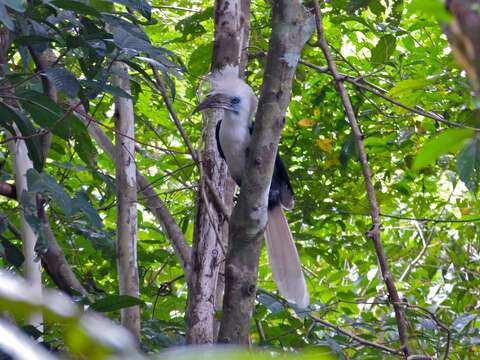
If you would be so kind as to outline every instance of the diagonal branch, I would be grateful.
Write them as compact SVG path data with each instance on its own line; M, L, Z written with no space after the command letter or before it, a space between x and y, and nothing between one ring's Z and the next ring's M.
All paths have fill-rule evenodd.
M161 224L169 239L186 274L187 279L190 272L190 263L191 250L181 230L172 215L149 182L148 179L137 170L136 174L138 190L142 193L146 207L153 213ZM82 109L76 113L82 121L87 127L90 134L104 151L109 155L112 160L115 156L114 145L106 134L101 129L96 119Z
M318 35L318 43L328 63L329 69L337 85L337 90L345 108L346 114L355 137L355 141L359 152L359 160L361 164L371 212L373 226L366 236L373 240L382 275L388 291L390 300L393 305L397 322L401 348L406 359L410 354L410 350L408 342L407 321L404 310L401 306L399 295L389 268L381 240L380 235L381 220L380 219L380 211L372 180L372 173L367 158L365 147L363 141L363 135L359 127L351 102L344 85L343 79L338 73L336 65L330 52L329 47L324 32L321 13L318 0L314 0L314 5L316 17L316 23Z

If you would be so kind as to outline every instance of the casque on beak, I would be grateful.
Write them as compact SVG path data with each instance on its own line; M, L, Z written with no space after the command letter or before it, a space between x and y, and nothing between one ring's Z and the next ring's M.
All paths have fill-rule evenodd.
M214 94L210 95L194 109L193 113L199 112L204 110L208 108L214 108L221 109L232 110L231 107L230 99L226 95L219 93Z

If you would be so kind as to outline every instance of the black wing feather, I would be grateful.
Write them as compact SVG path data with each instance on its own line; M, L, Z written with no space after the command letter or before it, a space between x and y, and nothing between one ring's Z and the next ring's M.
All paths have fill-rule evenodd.
M268 206L270 209L276 206L282 205L287 208L293 208L294 194L293 189L291 185L287 170L279 154L277 153L275 161L273 174L269 194ZM220 144L219 135L221 123L221 119L216 126L216 137L217 147L221 157L225 159L223 151ZM250 136L253 133L254 123L253 122L249 127ZM240 186L240 179L236 179L237 184Z
M216 126L215 136L216 138L217 148L219 153L222 159L226 159L225 158L223 151L221 147L219 136L220 136L220 128L222 121L223 120L219 120Z

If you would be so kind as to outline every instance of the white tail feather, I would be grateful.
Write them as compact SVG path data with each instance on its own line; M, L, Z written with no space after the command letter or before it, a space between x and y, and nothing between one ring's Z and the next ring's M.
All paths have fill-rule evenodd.
M297 250L285 216L281 206L276 206L268 210L268 220L265 233L266 244L269 262L273 277L281 294L290 302L297 304L301 308L307 307L309 303L309 296L299 258Z

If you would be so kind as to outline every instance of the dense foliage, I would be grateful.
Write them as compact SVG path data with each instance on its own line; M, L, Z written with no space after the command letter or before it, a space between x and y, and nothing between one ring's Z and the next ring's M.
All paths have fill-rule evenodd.
M97 308L116 321L123 301L114 296L118 291L114 253L115 219L114 163L94 142L67 103L67 98L77 98L109 135L114 124L113 103L115 96L130 96L110 83L109 73L114 59L130 65L132 93L135 106L137 151L135 158L139 171L146 175L176 219L188 240L192 240L198 172L182 139L169 116L153 78L151 65L159 69L185 128L196 147L201 147L203 119L191 114L197 102L201 77L209 71L213 42L213 7L209 1L181 0L171 3L155 0L150 4L142 1L0 0L0 20L10 31L11 43L0 84L1 182L13 183L13 168L6 141L17 125L25 139L36 170L30 170L28 180L32 194L40 192L48 201L50 224L67 260L92 297L78 301L97 303ZM341 73L348 75L347 86L362 130L382 214L382 238L394 278L406 306L412 348L440 358L448 346L452 359L476 358L480 347L479 310L479 215L480 138L472 128L480 127L478 105L465 74L453 58L440 23L449 19L440 1L404 0L332 0L324 5L326 33ZM305 48L296 76L280 149L288 167L296 194L296 207L288 215L305 269L312 302L308 312L298 312L278 298L264 253L261 259L257 304L252 325L252 340L255 344L290 350L315 346L329 349L337 358L376 359L384 355L378 348L362 345L315 320L321 318L365 339L399 348L395 321L379 271L372 243L364 236L371 226L365 188L353 137L321 51L312 40ZM140 203L138 259L141 279L142 349L149 354L184 341L186 288L181 267L159 223ZM251 33L246 81L259 92L270 30L268 1L251 2ZM22 260L21 243L13 228L19 226L19 203L2 197L0 204L1 266L20 273ZM65 349L56 322L46 323L43 341L49 348ZM30 54L53 48L55 64L39 74ZM43 158L37 133L41 127L50 128L55 136L47 158ZM42 77L50 79L60 91L58 105L42 93ZM42 253L46 242L38 241L37 251ZM45 275L45 286L55 287ZM26 195L20 206L29 207ZM30 220L33 227L37 225L34 214Z

